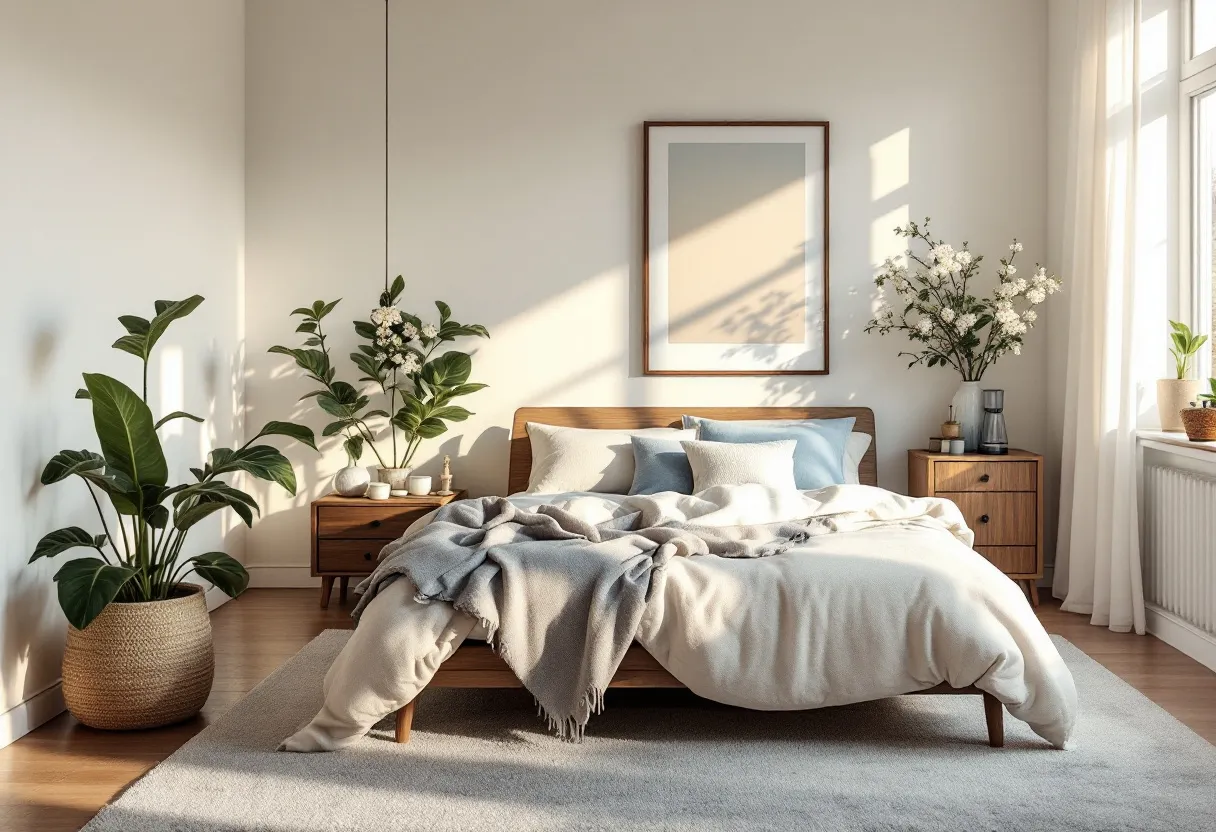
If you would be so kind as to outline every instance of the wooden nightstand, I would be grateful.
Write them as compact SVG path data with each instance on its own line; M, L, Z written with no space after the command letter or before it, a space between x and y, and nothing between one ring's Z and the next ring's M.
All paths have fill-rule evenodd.
M467 491L461 490L451 496L393 497L386 500L373 500L361 497L349 498L330 494L311 503L312 542L311 575L322 577L321 608L327 609L335 578L340 579L340 600L345 603L350 577L364 577L373 571L381 549L401 536L410 525L426 514L450 502L467 497Z
M908 489L911 496L936 496L951 500L958 506L975 535L974 549L1021 585L1034 607L1039 603L1037 581L1043 574L1043 456L1026 451L1012 449L1005 455L966 454L951 455L915 450L908 451Z

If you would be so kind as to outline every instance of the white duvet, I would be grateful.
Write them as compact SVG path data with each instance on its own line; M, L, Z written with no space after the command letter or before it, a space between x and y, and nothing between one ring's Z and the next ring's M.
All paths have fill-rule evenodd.
M638 498L597 494L519 495L510 499L523 508L553 503L593 522L640 510L648 526L671 520L714 526L745 525L818 517L817 534L783 554L757 559L730 559L713 556L676 557L659 573L636 640L680 681L698 695L724 703L761 710L807 709L889 697L948 683L958 688L974 685L990 693L1052 745L1063 748L1075 723L1077 701L1073 678L1017 585L970 548L973 538L955 504L936 498L909 498L869 486L843 485L810 492L782 491L747 485L714 488L693 496L668 493ZM403 577L374 599L363 612L360 624L324 679L325 705L314 719L282 745L292 751L334 750L355 741L379 721L413 699L466 637L477 637L473 620L443 603L416 603L413 588Z

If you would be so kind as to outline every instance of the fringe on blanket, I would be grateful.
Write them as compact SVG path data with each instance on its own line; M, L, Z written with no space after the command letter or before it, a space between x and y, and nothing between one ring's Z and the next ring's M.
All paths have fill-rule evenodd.
M537 706L537 714L545 719L549 730L559 739L570 742L581 743L585 737L586 721L580 722L576 716L562 717L556 717L548 712L539 701L534 698ZM604 709L604 689L591 687L582 699L580 704L588 711L589 716L601 714Z

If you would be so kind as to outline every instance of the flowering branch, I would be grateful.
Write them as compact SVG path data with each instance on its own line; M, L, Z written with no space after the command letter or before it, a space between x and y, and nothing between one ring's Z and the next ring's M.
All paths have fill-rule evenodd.
M922 258L910 248L905 252L913 268L888 257L875 280L884 301L864 331L883 334L902 330L910 340L922 345L918 350L898 354L912 359L908 366L951 366L967 381L978 381L997 359L1006 353L1021 354L1023 338L1038 317L1034 307L1062 288L1059 280L1040 265L1029 279L1021 278L1013 261L1024 246L1015 239L997 271L999 282L990 298L980 298L968 292L968 282L978 275L983 255L973 256L965 241L960 250L930 235L928 217L922 225L912 222L894 232L910 241L919 240L928 250ZM898 313L887 301L888 286L905 306ZM1015 305L1019 299L1028 305L1020 312Z

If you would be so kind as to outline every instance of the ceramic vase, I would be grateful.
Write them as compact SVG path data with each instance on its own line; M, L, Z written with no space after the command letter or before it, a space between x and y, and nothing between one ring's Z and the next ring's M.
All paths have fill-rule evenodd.
M370 475L367 469L361 466L350 466L340 469L334 476L333 483L334 491L341 496L348 497L357 497L363 495L370 480Z
M1165 431L1184 431L1181 411L1191 407L1191 402L1195 401L1199 390L1199 381L1191 379L1159 379L1157 383L1157 399L1161 429Z
M377 469L377 481L389 483L391 491L406 491L408 486L408 479L411 469L405 468L387 467L381 467Z
M978 448L983 416L981 381L963 381L952 400L954 419L960 423L962 440L963 438L966 453L974 453Z

